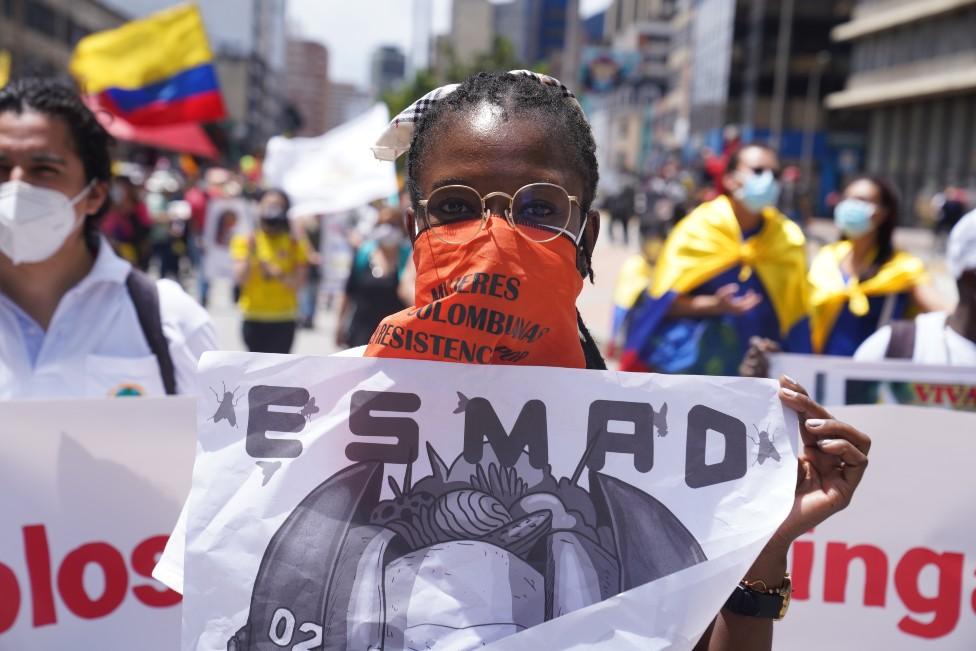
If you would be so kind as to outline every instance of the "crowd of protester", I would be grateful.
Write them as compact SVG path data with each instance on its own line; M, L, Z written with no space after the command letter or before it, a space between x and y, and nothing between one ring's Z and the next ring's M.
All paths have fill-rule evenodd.
M321 282L324 221L337 216L298 215L285 190L260 187L236 170L200 168L186 160L157 163L152 170L110 164L108 136L72 90L48 80L15 81L0 91L0 325L4 332L0 373L0 397L197 393L194 370L200 354L217 346L214 329L206 310L212 280L223 272L231 281L249 351L290 353L298 327L314 325ZM804 230L780 209L786 175L776 151L762 144L736 142L718 157L707 158L698 184L672 162L641 188L621 188L604 203L610 229L626 240L630 221L638 214L642 239L662 241L656 251L645 245L636 265L627 264L619 327L623 342L620 365L623 370L725 375L763 375L769 351L830 353L865 358L897 357L954 365L976 365L976 214L952 216L946 260L960 296L952 311L932 292L923 262L896 247L892 235L901 215L897 192L882 178L860 177L849 181L832 213L841 239L820 249L810 266ZM556 81L542 75L483 73L467 79L452 100L412 112L416 122L407 163L407 192L395 206L384 200L359 212L344 234L353 253L336 314L339 346L366 345L364 356L439 359L449 353L430 347L406 349L404 342L374 332L411 329L426 317L414 308L470 293L470 299L517 299L548 334L529 364L604 370L602 354L576 309L600 230L600 216L593 210L598 178L593 137L577 103ZM800 414L804 437L831 436L806 471L846 484L848 501L867 463L868 437L830 416L785 376L781 381L781 399ZM836 511L838 506L801 482L795 507L747 577L773 586L782 581L789 543ZM702 640L710 648L768 648L772 630L766 623L737 618L727 605ZM470 353L481 363L509 363L505 334ZM461 326L445 322L431 341L457 342L452 333ZM483 276L486 263L498 279L475 281L462 293L466 277ZM184 292L195 277L199 304ZM486 137L497 156L484 157ZM459 174L479 186L458 185ZM458 284L449 292L443 279L450 277Z
M781 166L777 152L761 143L742 143L732 131L721 156L705 150L697 163L683 168L671 159L643 179L630 175L625 186L604 197L603 208L611 217L610 232L633 230L635 220L641 242L639 252L624 262L617 280L611 336L606 348L624 370L725 375L765 375L769 353L781 351L865 358L885 356L858 351L869 338L929 312L941 325L950 306L935 288L924 261L895 245L895 229L910 217L897 189L886 178L853 175L827 202L838 239L822 244L805 236L811 222L804 216L813 202L798 195L799 171L795 166ZM949 267L958 255L945 241L969 208L967 193L955 186L935 196L934 249L947 252ZM886 357L912 357L893 347ZM933 328L937 342L951 336ZM960 284L960 304L966 300Z

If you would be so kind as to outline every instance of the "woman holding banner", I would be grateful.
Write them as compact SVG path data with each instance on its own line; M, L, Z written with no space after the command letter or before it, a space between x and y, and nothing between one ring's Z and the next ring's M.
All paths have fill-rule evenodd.
M416 251L416 305L383 319L365 350L366 356L493 364L510 364L599 369L606 368L593 341L574 307L585 278L591 276L591 255L600 229L599 214L591 208L598 178L593 135L576 99L557 79L525 71L481 73L462 83L434 90L396 117L373 151L389 161L408 151L407 180L412 206L405 219ZM785 555L793 540L848 504L865 468L870 439L850 426L836 421L792 380L782 379L780 394L785 405L799 412L804 448L793 509L698 645L702 649L770 649L773 619L784 613L790 590ZM153 575L180 580L183 532L178 528Z
M12 82L0 91L0 398L96 397L195 393L196 362L203 352L215 348L215 332L207 313L170 280L154 281L118 256L98 228L106 209L111 179L110 138L73 90L49 79L25 79Z

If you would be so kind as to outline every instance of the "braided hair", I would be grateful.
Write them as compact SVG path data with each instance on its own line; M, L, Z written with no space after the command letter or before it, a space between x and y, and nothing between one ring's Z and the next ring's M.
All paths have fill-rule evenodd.
M446 115L464 115L487 103L502 109L504 118L530 115L550 133L558 133L565 148L568 161L579 174L583 182L583 189L580 199L580 209L584 214L588 212L593 202L599 177L595 143L590 126L582 112L575 104L566 100L560 88L543 84L528 76L501 72L481 72L469 78L450 94L427 110L416 125L407 157L406 184L414 209L418 210L421 197L419 179L432 143L436 142ZM593 338L577 312L577 324L587 369L606 369L606 365ZM582 245L577 248L577 266L581 274L593 280L591 255Z
M107 182L111 181L111 158L109 149L113 139L100 124L93 113L86 107L75 90L66 84L51 78L29 77L12 81L0 90L0 113L11 112L17 114L30 111L57 118L63 121L71 137L73 148L81 160L86 182L95 180ZM109 208L107 199L96 212L86 216L83 228L85 240L91 250L97 249L99 222Z
M595 143L591 129L582 112L574 103L566 100L560 88L543 84L528 76L503 72L481 72L465 80L458 88L428 109L416 124L407 159L406 182L414 209L418 209L421 193L419 181L428 152L444 125L443 117L449 114L464 115L487 103L501 108L505 120L518 116L530 115L548 132L559 133L570 163L583 180L583 190L580 200L581 212L588 212L593 201L599 176ZM591 257L584 247L578 247L578 266L582 275L593 278Z

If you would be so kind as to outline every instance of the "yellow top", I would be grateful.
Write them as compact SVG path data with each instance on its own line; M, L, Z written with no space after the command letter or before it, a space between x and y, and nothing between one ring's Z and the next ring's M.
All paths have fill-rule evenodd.
M198 9L194 4L182 4L158 12L144 18L128 22L117 28L91 34L78 42L69 65L72 75L82 82L83 93L96 94L108 88L137 89L166 79L178 73L212 61L212 56L203 22Z
M855 316L866 316L869 312L868 297L903 293L926 281L927 275L922 261L913 255L898 250L871 278L861 281L856 277L851 277L845 282L840 266L854 245L849 241L844 240L823 247L814 258L809 274L811 290L811 329L813 350L816 354L822 352L840 313L845 304Z
M232 239L230 247L231 256L236 261L248 260L248 272L240 288L239 307L245 319L257 321L287 321L295 319L298 309L297 292L282 281L267 275L265 267L285 275L292 273L298 266L306 264L308 259L306 245L292 236L289 232L270 234L258 229L253 235L238 235Z
M652 297L659 298L671 290L683 295L731 268L741 265L740 280L746 281L754 271L758 274L778 319L781 335L785 336L807 313L805 237L799 227L772 207L763 211L763 225L759 232L745 240L729 199L723 195L713 200L702 204L679 222L669 236L657 262L656 271L650 290Z

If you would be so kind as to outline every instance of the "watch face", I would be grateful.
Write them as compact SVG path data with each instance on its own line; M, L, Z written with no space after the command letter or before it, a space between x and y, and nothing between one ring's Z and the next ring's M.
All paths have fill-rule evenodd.
M782 603L777 618L775 619L780 620L784 618L787 612L791 602L792 590L792 584L790 576L788 572L784 578L784 582L777 594L782 598Z

